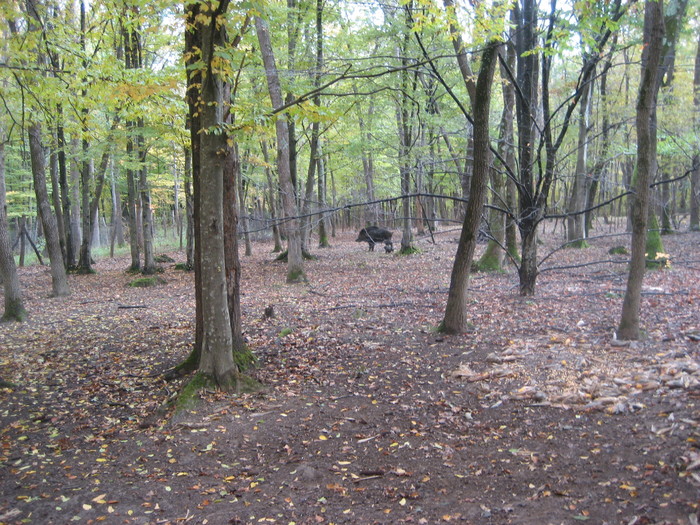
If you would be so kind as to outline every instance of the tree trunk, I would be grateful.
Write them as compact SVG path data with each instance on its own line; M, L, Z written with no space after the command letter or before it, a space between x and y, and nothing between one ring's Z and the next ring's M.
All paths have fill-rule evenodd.
M245 195L242 172L238 174L236 183L237 185L237 198L238 212L240 217L243 230L245 249L245 256L252 256L252 248L250 230L250 224L245 202ZM249 157L249 151L246 151L244 155L246 159Z
M696 152L693 157L693 170L691 174L690 195L690 222L689 227L690 231L700 231L700 152ZM694 90L694 107L696 115L700 115L700 36L699 34L696 52L694 68L694 78L693 82ZM700 119L696 118L694 122L696 127L696 134L700 134Z
M295 191L290 171L289 158L290 137L286 120L283 116L277 115L276 124L277 146L277 163L285 222L287 226L288 253L287 264L287 283L305 282L307 280L304 272L298 214L295 199ZM261 53L265 67L268 87L273 108L278 109L283 105L281 89L273 52L271 45L267 23L261 17L255 17L255 24Z
M29 128L30 153L34 186L37 202L37 207L44 231L51 266L52 286L52 296L63 296L69 294L68 282L59 240L56 219L52 213L46 186L45 159L43 148L41 142L41 125L37 123L32 123Z
M20 284L10 242L7 214L5 174L5 144L6 138L4 130L0 129L0 277L4 290L4 312L1 321L22 321L26 315L23 303Z
M203 339L198 370L214 380L220 388L227 390L236 386L238 371L233 359L233 340L228 303L225 259L224 220L223 204L225 151L227 146L225 134L204 131L200 136L200 160L199 181L195 198L199 200L200 237L201 241L200 262L202 303ZM224 92L223 79L213 66L214 54L226 43L225 28L218 24L218 18L224 16L229 2L224 0L216 8L209 6L213 11L204 23L197 21L197 30L201 31L202 45L202 62L206 70L202 75L200 116L202 130L219 129L224 122Z
M592 82L588 82L583 88L581 99L578 132L577 159L571 193L568 205L567 230L567 239L569 246L581 248L586 247L585 236L585 216L583 212L585 208L588 185L587 167L589 134L589 124L593 89Z
M282 251L282 241L278 221L279 213L278 215L277 197L278 191L277 193L273 179L268 150L267 146L267 142L263 140L261 143L261 149L265 166L265 172L267 181L268 191L267 199L269 203L269 211L272 224L272 232L274 244L273 253L277 253Z
M323 141L320 139L318 147L318 203L320 209L323 210L326 208L326 195L327 191L325 165L323 154ZM319 248L328 248L330 245L328 237L329 225L328 215L321 210L319 221Z
M62 211L63 225L65 236L65 262L67 268L74 268L76 264L76 252L74 248L78 242L74 237L72 213L72 207L70 190L68 182L67 173L66 150L67 146L65 138L65 133L63 125L63 113L62 104L57 105L57 120L58 120L56 132L58 153L58 182L60 190L60 196Z
M242 332L242 324L240 296L241 265L238 250L238 209L237 182L240 178L240 163L237 145L231 146L227 145L226 156L224 167L223 180L224 191L223 196L224 242L225 264L229 318L232 337L232 349L235 356L246 351L246 347ZM228 100L231 98L226 96L224 100Z
M135 174L133 169L127 169L127 203L129 231L129 235L131 262L130 271L140 271L141 267L140 258L140 250L138 230L137 211L136 200L137 198ZM133 156L133 143L130 139L127 143L127 157Z
M75 158L71 161L70 178L70 191L71 195L70 204L70 211L69 215L73 257L72 268L77 265L76 257L78 256L82 237L81 220L82 214L81 210L80 189L80 165L78 160L79 156L79 142L77 139L71 140L71 149Z
M464 331L467 325L467 293L470 268L476 246L490 168L491 155L489 133L489 115L491 91L499 44L491 41L483 51L473 104L474 122L474 155L469 204L466 211L452 273L444 319L440 329L447 333L458 333Z
M140 194L141 210L141 225L143 233L143 241L144 263L142 269L142 273L147 275L155 273L156 269L154 250L153 231L154 231L150 192L147 175L148 170L146 166L146 153L143 143L143 138L139 136L139 145L141 161L142 164L139 170L139 180L138 185ZM138 128L143 129L143 120L140 119Z
M644 33L644 41L642 57L642 71L637 106L636 126L637 134L637 181L632 206L632 228L631 257L625 297L623 303L620 323L617 334L618 338L627 340L640 338L639 321L642 285L645 268L645 258L650 186L655 164L653 156L655 135L650 124L655 121L656 101L659 86L657 79L664 33L663 0L647 0L645 4Z
M66 235L65 224L63 216L63 209L61 203L61 198L59 180L59 165L57 152L54 149L50 154L50 163L51 185L52 189L51 196L53 206L56 218L60 245L64 260L64 264L67 269L67 260ZM53 138L57 141L57 136Z
M185 170L184 179L185 203L187 224L186 235L186 265L189 270L194 269L194 206L191 183L193 170L192 161L192 150L189 148L185 148Z
M78 266L81 273L89 273L93 270L91 266L92 262L91 250L94 238L99 239L99 223L98 208L106 177L106 173L109 165L110 155L109 145L112 141L108 137L106 148L102 155L95 182L94 195L87 205L83 204L87 209L87 213L84 212L83 230L87 232L83 237L81 246L79 262ZM119 122L115 120L111 128L111 132L115 130ZM87 171L92 172L92 168Z

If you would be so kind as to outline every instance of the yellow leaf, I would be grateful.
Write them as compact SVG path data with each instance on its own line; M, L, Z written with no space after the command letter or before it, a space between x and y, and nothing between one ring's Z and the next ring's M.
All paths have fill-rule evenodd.
M92 499L92 502L99 504L105 504L106 502L104 498L106 497L106 494L102 494Z
M320 435L318 439L323 441L328 439L328 437L324 435Z

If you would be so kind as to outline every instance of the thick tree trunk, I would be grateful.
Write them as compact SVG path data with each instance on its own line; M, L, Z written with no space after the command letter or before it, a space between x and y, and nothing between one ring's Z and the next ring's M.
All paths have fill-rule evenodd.
M200 163L198 192L195 196L199 201L200 238L201 242L200 261L202 300L203 340L198 370L216 381L219 387L226 390L236 386L238 371L233 359L233 340L228 302L225 259L224 220L223 203L225 150L227 146L225 134L220 133L203 132L200 136ZM223 0L213 11L209 22L198 26L202 36L202 62L207 70L202 76L201 96L202 102L200 109L202 130L218 129L224 122L224 95L223 80L212 66L214 54L226 42L225 29L218 25L218 18L226 12L228 1Z
M631 257L626 290L622 308L621 318L617 334L618 338L627 340L640 338L640 314L641 292L645 268L647 227L649 207L649 186L653 176L655 161L653 157L655 133L650 125L655 121L656 101L659 86L657 79L664 33L663 0L647 0L645 5L644 40L642 59L642 71L637 106L636 126L637 134L637 181L632 206L632 228Z
M64 296L70 293L58 235L56 219L51 210L46 184L45 164L46 164L43 148L41 142L41 125L37 123L32 123L29 128L30 153L34 186L37 202L37 207L44 231L51 265L52 291L52 296Z
M6 139L4 131L0 128L0 277L4 290L4 311L2 321L22 321L26 315L23 303L20 284L10 242L7 214L5 177L5 143Z
M449 293L443 322L440 329L447 333L456 333L464 331L467 325L467 293L470 268L477 242L478 230L480 225L490 168L491 155L489 133L489 116L491 89L497 57L498 44L492 41L483 51L473 104L474 120L474 156L469 205L466 212L451 277Z
M291 175L289 160L290 137L286 118L278 115L276 121L277 151L277 163L284 213L287 229L288 252L287 265L287 283L305 282L307 280L304 272L298 214L295 198L295 190ZM267 23L261 17L256 17L255 22L261 53L265 67L268 87L273 107L278 110L283 104L281 89L274 56L271 45Z

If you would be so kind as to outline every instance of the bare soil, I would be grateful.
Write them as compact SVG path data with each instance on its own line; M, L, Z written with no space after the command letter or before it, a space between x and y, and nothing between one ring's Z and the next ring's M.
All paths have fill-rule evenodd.
M71 297L49 299L50 275L45 266L20 269L29 320L0 325L0 377L17 385L0 390L0 524L65 524L74 523L315 524L467 523L472 524L698 524L700 508L700 234L681 234L663 238L672 267L647 273L642 312L645 339L628 345L614 340L626 281L625 256L608 255L608 249L623 242L619 237L595 239L589 249L557 251L544 263L536 297L520 298L515 271L471 277L471 328L467 334L447 337L434 332L444 312L457 231L416 240L421 253L409 257L370 251L349 232L333 240L331 249L315 250L319 260L306 263L309 285L285 285L285 265L273 262L269 244L255 244L253 257L243 257L242 299L245 335L260 362L253 374L265 387L259 393L242 395L206 391L196 409L177 414L159 409L181 389L182 382L166 382L161 376L190 352L194 331L193 275L164 264L164 286L131 289L126 259L98 260L95 275L70 277ZM560 232L544 234L540 252L545 257L562 238ZM274 318L263 316L268 305L274 308Z

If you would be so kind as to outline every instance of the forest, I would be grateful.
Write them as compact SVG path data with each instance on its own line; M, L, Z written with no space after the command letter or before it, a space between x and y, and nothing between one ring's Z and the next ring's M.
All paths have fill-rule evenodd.
M0 5L0 270L4 303L0 337L0 523L405 523L698 523L700 478L699 252L700 248L700 5L689 0L345 1L7 0Z

